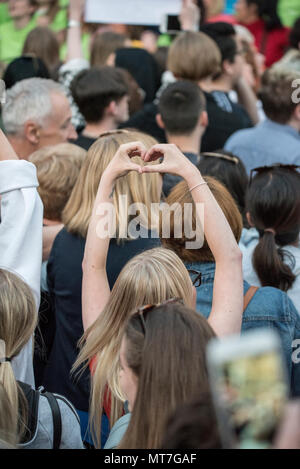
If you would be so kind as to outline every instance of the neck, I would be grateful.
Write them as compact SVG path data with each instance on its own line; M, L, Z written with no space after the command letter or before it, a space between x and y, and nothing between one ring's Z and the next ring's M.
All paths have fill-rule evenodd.
M100 134L106 132L114 130L116 130L117 126L116 121L112 118L108 117L103 119L100 122L96 123L87 123L82 135L93 138L98 138Z
M240 23L242 24L249 25L254 23L259 20L260 20L259 16L254 13L249 13L249 16L248 14L247 19Z
M209 93L213 91L218 91L229 92L232 88L232 84L231 79L226 75L224 73L221 77L213 81L211 80L204 80L200 82L200 87L205 91Z
M298 132L300 133L300 124L299 120L293 118L291 119L287 122L287 126L288 125L293 128Z
M37 149L24 138L24 139L19 137L8 135L7 137L10 143L15 151L17 155L20 159L28 160L29 156Z
M167 139L168 143L173 144L175 144L182 152L187 153L193 153L199 155L200 151L201 142L201 138L202 132L197 130L191 134L186 136L187 135L179 135L181 136L175 135L169 135L167 132Z
M15 18L13 21L15 29L18 30L25 28L30 21L31 17L28 15L20 18Z

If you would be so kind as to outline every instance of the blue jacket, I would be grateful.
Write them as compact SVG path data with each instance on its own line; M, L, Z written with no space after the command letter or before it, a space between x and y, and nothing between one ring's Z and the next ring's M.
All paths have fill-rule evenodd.
M287 367L287 371L290 382L291 392L293 396L300 396L300 363L292 362L293 346L293 341L300 340L300 317L293 303L285 293L278 289L271 287L261 287L255 294L244 312L242 324L242 332L252 329L265 327L275 329L279 335L283 345L283 351ZM190 264L186 264L187 269L191 269L196 270L202 273L201 287L197 287L197 302L196 309L207 318L210 313L212 305L214 274L215 276L215 263L194 263ZM244 281L244 293L245 295L251 285ZM300 342L294 342L294 346L299 348Z

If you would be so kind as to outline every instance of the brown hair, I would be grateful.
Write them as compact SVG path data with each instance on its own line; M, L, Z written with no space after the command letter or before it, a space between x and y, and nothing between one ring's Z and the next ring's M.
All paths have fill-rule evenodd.
M184 229L181 238L175 236L179 221L181 224L184 217L179 216L179 209L183 214L185 209L184 204L192 204L192 229L195 230L196 226L196 208L191 194L185 181L182 181L175 186L165 201L170 207L174 204L179 204L171 214L170 219L170 236L166 238L162 238L162 229L160 229L162 243L164 247L174 250L181 259L185 262L215 262L214 258L205 238L202 249L185 249L186 242L190 242L193 240L185 238ZM232 196L223 184L210 176L204 176L204 180L207 182L208 186L224 214L233 232L236 241L239 242L243 226L242 222L242 218L237 206ZM162 210L162 217L164 212Z
M143 329L139 312L131 316L125 330L126 350L125 354L128 365L138 378L138 387L135 401L129 425L119 447L123 449L153 449L161 447L167 422L170 417L178 407L196 399L200 393L208 388L208 383L206 363L206 345L215 335L205 318L194 311L179 303L171 303L156 307L145 314L145 330Z
M292 100L293 86L292 88L293 81L300 78L300 72L287 71L278 67L273 67L265 72L262 78L261 87L259 92L259 96L262 102L264 111L269 119L281 124L286 124L291 118L295 109L299 105Z
M179 35L172 44L169 50L167 65L169 70L178 78L194 81L198 82L202 80L215 75L221 71L221 54L217 46L213 40L205 34L200 32L184 32Z
M61 8L59 4L59 0L50 0L48 9L47 14L50 20L50 24L55 18L55 17ZM40 4L35 0L31 0L31 2L36 8L40 7Z
M28 34L24 44L23 49L22 55L31 55L42 59L51 74L54 72L55 68L59 65L60 61L59 54L59 44L55 34L52 30L47 27L36 27Z
M35 152L29 157L29 161L36 165L37 171L37 175L39 183L38 191L42 200L44 207L44 217L50 220L57 221L61 221L63 209L68 201L71 193L76 182L83 162L87 152L76 145L68 143L64 143L52 146L45 147Z
M107 60L111 54L115 52L116 50L125 46L126 38L124 35L120 34L110 31L106 31L101 33L96 34L94 38L92 43L91 56L91 66L94 67L103 66L107 65Z

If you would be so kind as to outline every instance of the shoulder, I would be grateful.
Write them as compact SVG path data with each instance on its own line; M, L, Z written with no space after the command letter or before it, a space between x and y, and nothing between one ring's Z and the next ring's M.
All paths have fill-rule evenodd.
M225 145L225 149L228 149L233 146L242 144L243 146L247 146L247 141L249 141L253 142L253 138L257 132L257 128L255 127L251 127L253 128L248 128L239 130L232 134L227 141Z

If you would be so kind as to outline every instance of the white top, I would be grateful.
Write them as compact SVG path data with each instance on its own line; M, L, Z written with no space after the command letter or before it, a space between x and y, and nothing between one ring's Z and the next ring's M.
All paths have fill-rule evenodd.
M242 235L239 246L243 254L243 278L250 284L256 286L261 286L259 279L252 265L252 259L254 250L259 240L259 234L255 228L248 229L243 229ZM300 315L300 241L298 246L286 245L282 249L292 255L295 260L295 264L292 270L296 278L291 288L286 293L293 302ZM290 264L289 258L286 258L285 262Z
M37 191L38 184L35 165L23 160L0 161L0 184L1 206L0 241L0 267L18 274L31 287L38 309L40 301L40 276L42 257L42 230L43 206ZM32 338L18 355L12 361L12 365L16 379L34 386Z

